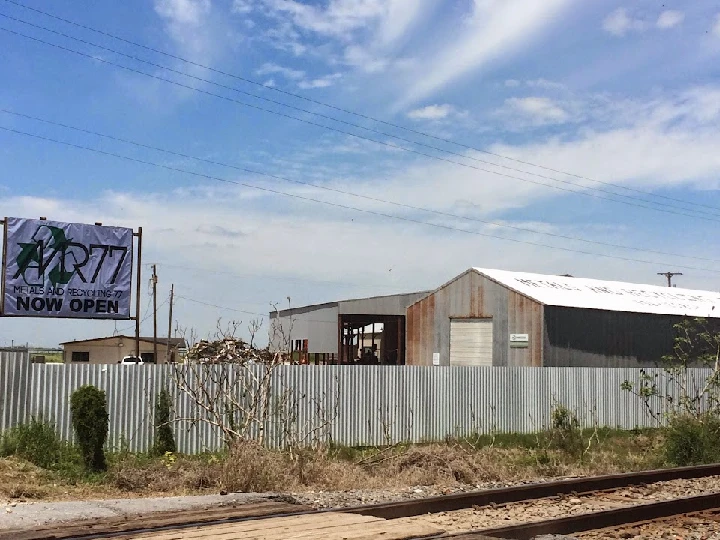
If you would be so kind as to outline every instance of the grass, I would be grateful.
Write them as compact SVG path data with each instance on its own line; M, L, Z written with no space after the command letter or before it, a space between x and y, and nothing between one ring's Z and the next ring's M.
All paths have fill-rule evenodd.
M301 459L291 459L289 453L269 450L250 442L235 445L230 451L189 456L171 453L158 457L124 451L108 454L108 472L90 475L84 474L77 451L65 443L55 462L41 467L31 463L32 454L7 453L13 445L0 445L6 457L0 459L0 497L45 500L130 497L216 493L220 490L261 492L272 491L337 490L397 488L423 485L443 488L462 485L477 485L488 482L512 482L550 477L601 474L647 469L662 466L661 451L664 435L660 430L624 431L608 429L582 432L582 441L593 440L581 458L556 446L551 433L486 435L419 445L400 445L383 448L356 448L333 446L301 452ZM29 431L44 433L36 424Z

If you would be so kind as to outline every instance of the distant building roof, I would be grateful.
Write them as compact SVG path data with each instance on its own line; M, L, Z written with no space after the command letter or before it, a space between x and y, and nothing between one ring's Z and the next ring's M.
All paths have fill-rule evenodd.
M433 291L419 291L421 292L402 293L390 295L385 295L362 298L356 298L336 301L319 304L310 305L270 312L270 318L293 316L329 308L339 307L356 303L364 303L376 301L380 302L394 299L401 300L405 306L410 304L432 292Z
M111 336L80 340L76 340L60 343L60 345L66 345L96 342L120 338L135 342L135 336L121 335L117 335L115 336ZM186 348L186 343L184 338L164 338L158 337L157 340L158 345L163 346L169 345L174 348ZM153 343L153 337L140 337L140 341Z
M622 282L498 270L478 268L472 268L477 272L544 305L616 311L674 315L697 317L720 317L720 293L716 292Z

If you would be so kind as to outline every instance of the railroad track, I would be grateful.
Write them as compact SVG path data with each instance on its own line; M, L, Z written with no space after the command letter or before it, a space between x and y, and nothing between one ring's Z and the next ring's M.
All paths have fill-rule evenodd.
M284 540L288 538L335 540L369 540L375 538L398 540L437 538L474 539L499 538L525 540L541 534L568 534L720 508L720 464L574 479L451 495L431 498L342 509L316 510L281 502L268 502L193 513L158 515L122 520L81 523L38 531L0 531L0 540L72 540L119 539L168 540L221 538L225 540L241 539ZM537 520L533 508L569 505L567 512L548 520ZM677 495L698 483L703 494L692 497ZM480 521L486 512L505 522L504 526L490 525L491 518ZM672 500L662 500L647 504L648 499L662 497L663 491L675 493ZM597 511L597 501L607 503L611 508ZM505 521L513 511L516 515L514 524ZM458 517L451 528L448 519Z

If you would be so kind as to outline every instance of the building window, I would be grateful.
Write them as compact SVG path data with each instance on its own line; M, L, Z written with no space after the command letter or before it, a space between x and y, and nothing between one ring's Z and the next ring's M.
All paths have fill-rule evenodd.
M72 353L71 360L73 363L76 362L81 362L88 363L90 354L89 351L73 351Z
M141 353L141 359L144 363L148 363L152 364L156 363L155 360L154 353Z

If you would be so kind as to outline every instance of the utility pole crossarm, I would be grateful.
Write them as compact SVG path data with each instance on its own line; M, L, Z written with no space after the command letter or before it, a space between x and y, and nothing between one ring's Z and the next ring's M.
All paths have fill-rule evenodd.
M680 276L684 275L680 272L663 272L665 273L659 272L661 273L657 273L657 275L667 277L668 287L672 287L672 278L675 276Z

